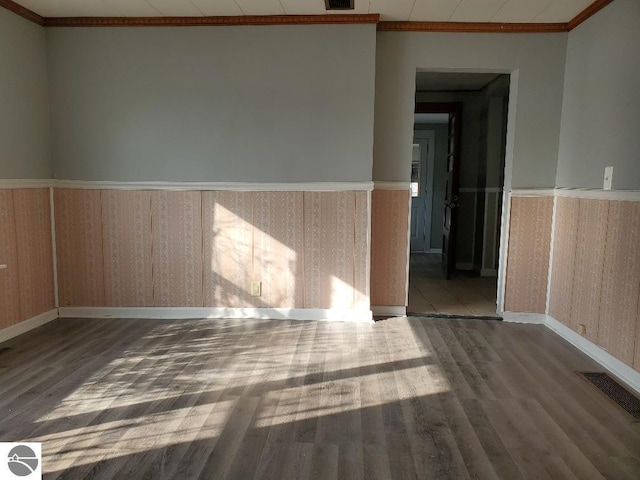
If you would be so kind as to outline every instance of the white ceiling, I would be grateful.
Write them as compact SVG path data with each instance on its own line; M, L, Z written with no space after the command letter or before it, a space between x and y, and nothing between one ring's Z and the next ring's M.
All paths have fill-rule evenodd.
M591 4L594 0L355 0L355 10L328 12L333 13L359 14L380 13L382 21L489 22L522 23L537 22L550 23L567 22ZM324 0L18 0L19 4L44 17L117 16L202 16L326 14Z

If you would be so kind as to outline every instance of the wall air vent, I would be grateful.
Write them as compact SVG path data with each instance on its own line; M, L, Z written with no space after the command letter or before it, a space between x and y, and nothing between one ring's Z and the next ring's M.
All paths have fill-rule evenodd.
M326 10L354 10L354 0L325 0Z

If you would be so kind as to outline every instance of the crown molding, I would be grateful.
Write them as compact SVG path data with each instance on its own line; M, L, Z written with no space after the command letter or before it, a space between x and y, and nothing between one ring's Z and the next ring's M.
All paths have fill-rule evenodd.
M567 23L569 31L574 29L603 8L611 3L614 0L596 0L584 10L577 15L571 20Z
M504 23L482 22L424 22L402 21L380 21L380 14L347 14L301 15L243 16L164 17L43 17L11 0L0 0L0 6L43 27L106 27L179 26L229 26L258 25L299 25L322 24L377 24L378 31L482 33L547 33L571 31L610 3L614 0L596 0L567 23Z
M41 16L30 10L18 4L11 0L0 0L0 6L28 20L41 26L45 25L45 19Z
M44 18L44 27L119 27L170 26L220 26L301 25L324 24L377 24L379 20L379 14L328 14L324 15L305 15L229 16L177 17L72 17Z
M561 32L567 32L569 28L567 23L503 23L481 22L424 22L402 21L379 21L377 31L431 32L454 32L477 33L538 33Z

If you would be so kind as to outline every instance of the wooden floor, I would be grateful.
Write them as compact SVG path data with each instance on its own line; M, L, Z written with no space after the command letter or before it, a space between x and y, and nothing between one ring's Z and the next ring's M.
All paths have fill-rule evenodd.
M640 478L640 424L575 374L574 370L599 370L598 366L542 326L475 320L403 319L366 324L248 320L143 321L139 320L59 320L2 346L11 348L0 353L0 440L43 442L45 478L182 479L200 478L275 479L397 479L410 478L543 479Z
M409 291L409 300L408 311L415 313L472 316L496 316L497 279L493 277L482 277L471 271L454 271L450 280L445 280L442 271L442 258L441 254L411 253L410 262Z

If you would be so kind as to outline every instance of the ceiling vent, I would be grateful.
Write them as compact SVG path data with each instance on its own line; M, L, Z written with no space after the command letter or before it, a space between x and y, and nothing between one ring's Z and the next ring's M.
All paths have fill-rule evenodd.
M354 0L325 0L326 10L354 10Z

